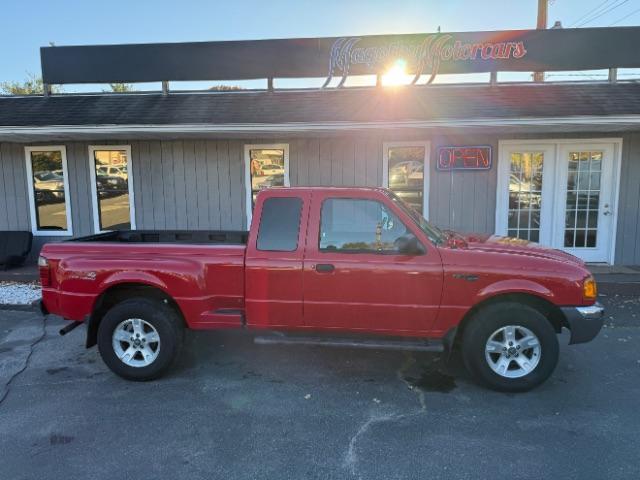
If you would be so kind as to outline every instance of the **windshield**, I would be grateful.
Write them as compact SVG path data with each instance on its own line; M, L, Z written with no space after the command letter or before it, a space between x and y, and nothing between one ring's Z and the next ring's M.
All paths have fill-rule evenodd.
M391 200L402 210L412 218L416 224L434 244L438 245L443 243L445 239L445 234L437 227L431 224L419 213L394 193L387 190L386 193Z

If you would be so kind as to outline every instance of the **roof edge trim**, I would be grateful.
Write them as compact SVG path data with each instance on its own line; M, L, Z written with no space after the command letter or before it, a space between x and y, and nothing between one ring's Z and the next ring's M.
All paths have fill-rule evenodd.
M415 128L502 127L527 126L584 125L640 125L640 115L617 115L615 116L579 116L557 117L504 118L450 119L427 121L369 122L333 122L254 124L194 124L104 125L64 125L42 126L8 126L0 127L0 134L32 134L36 135L110 133L118 134L127 133L243 133L263 132L270 133L365 130Z

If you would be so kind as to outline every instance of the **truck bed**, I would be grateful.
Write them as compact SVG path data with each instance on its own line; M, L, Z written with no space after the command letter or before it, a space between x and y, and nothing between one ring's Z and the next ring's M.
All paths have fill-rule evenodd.
M208 230L117 230L93 235L75 238L67 241L70 242L106 242L129 243L152 243L175 244L200 244L209 245L213 244L246 245L248 237L248 231Z
M170 294L182 313L188 326L192 328L211 328L210 324L226 323L234 327L240 327L242 319L238 312L244 307L244 263L248 233L240 231L120 230L82 237L59 243L50 243L44 246L41 253L49 265L50 273L41 275L43 300L65 318L82 322L93 308L99 293L133 284L140 285ZM234 311L234 315L226 314L219 316L219 311Z

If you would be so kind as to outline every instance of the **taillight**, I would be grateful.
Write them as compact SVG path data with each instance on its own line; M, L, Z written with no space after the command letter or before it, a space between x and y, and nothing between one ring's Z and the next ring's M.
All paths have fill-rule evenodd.
M51 276L49 260L42 256L39 256L38 261L39 273L41 285L42 287L46 287L50 286L51 280Z

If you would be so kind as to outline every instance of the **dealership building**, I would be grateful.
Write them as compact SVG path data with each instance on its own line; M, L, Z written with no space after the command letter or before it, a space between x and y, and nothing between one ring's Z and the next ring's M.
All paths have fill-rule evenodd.
M0 97L0 220L0 230L28 230L34 232L34 257L42 244L114 229L175 230L247 230L256 192L271 186L388 186L440 228L517 237L561 249L594 263L640 266L640 83L622 80L618 69L640 67L640 27L613 28L453 33L251 41L67 47L44 47L41 51L45 95ZM152 92L76 94L51 94L52 85L113 82L159 82L163 90ZM571 82L502 82L499 72L559 72L597 70L608 73L602 80ZM172 81L241 81L265 78L266 89L172 91ZM438 84L438 75L476 74L486 72L490 80L484 83ZM327 78L315 87L277 89L279 79ZM384 74L400 66L409 84L395 88L384 84ZM348 86L351 78L368 75L378 80L369 86Z

